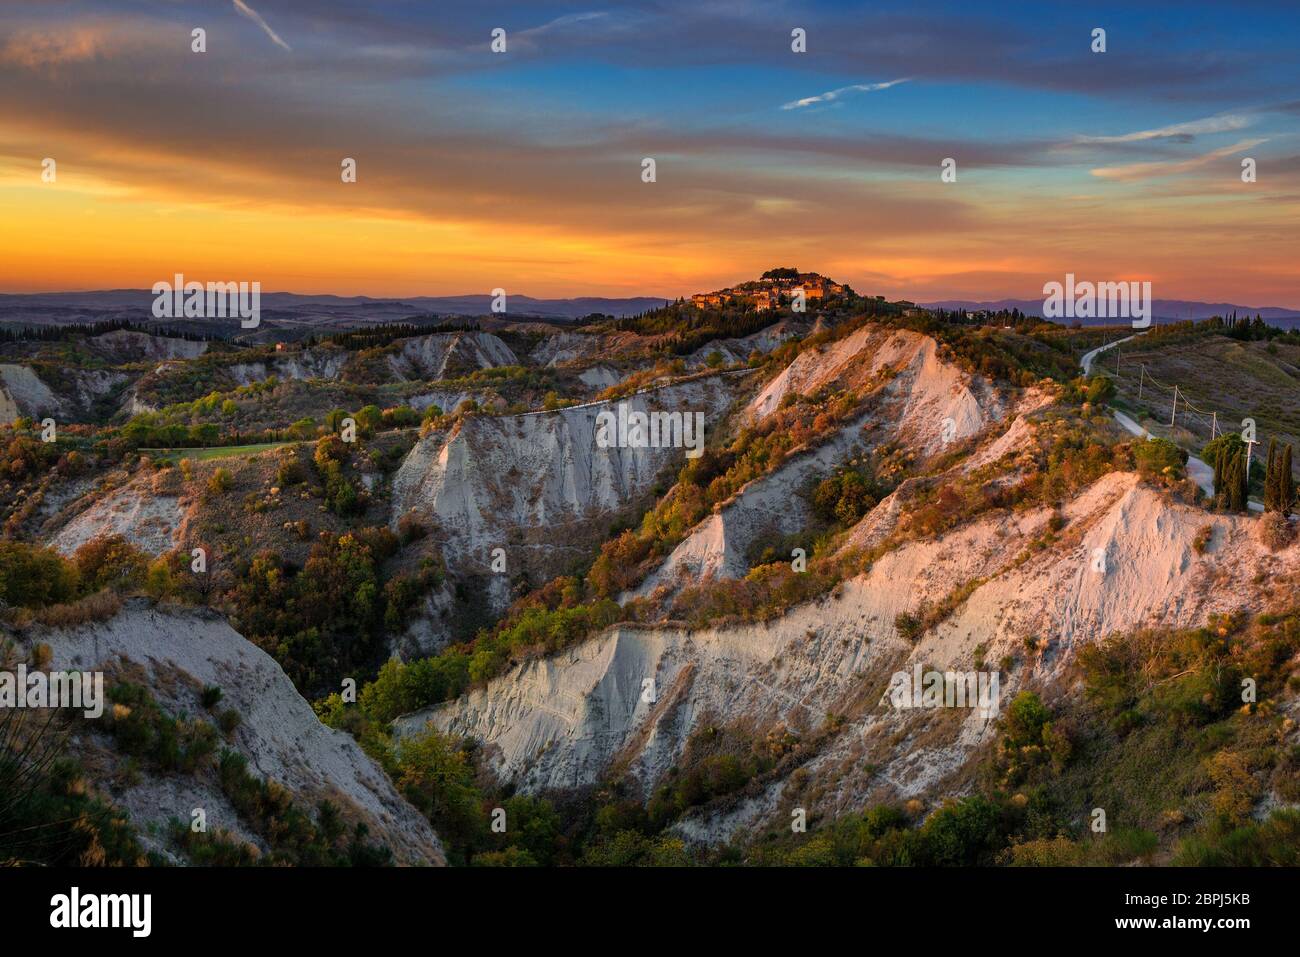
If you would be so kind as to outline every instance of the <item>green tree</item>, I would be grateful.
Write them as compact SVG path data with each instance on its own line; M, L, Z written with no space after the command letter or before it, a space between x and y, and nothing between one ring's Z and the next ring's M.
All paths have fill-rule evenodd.
M314 420L309 417L305 417L298 420L291 425L289 429L289 433L291 438L299 440L304 440L309 439L315 435L316 428Z
M1220 435L1204 446L1201 456L1211 466L1227 465L1227 460L1240 451L1244 451L1245 444L1238 432L1231 432Z
M441 837L453 847L472 845L483 837L486 821L482 806L482 795L475 783L475 769L468 752L440 733L431 729L420 737L403 739L396 747L397 784L402 793L431 820Z
M1279 469L1280 493L1280 505L1279 510L1286 514L1296 505L1296 492L1292 461L1292 446L1288 443L1282 451Z
M1270 440L1270 444L1265 479L1264 504L1266 511L1288 514L1295 500L1295 488L1292 470L1292 448L1289 444L1280 448L1274 440Z
M1153 438L1146 441L1137 442L1133 450L1134 458L1140 474L1147 478L1167 477L1173 480L1182 479L1185 464L1188 458L1187 452L1169 440L1161 438Z
M53 550L16 541L0 541L0 599L7 605L37 608L70 600L74 597L79 585L77 568Z
M1276 439L1270 439L1267 460L1264 487L1264 507L1266 512L1281 511L1282 507L1280 503L1281 492L1280 473L1281 457L1277 448Z
M1230 457L1225 470L1225 488L1223 502L1223 507L1232 512L1244 512L1247 507L1247 490L1246 455L1244 450Z
M119 534L93 539L81 545L74 554L73 561L77 567L83 589L88 592L107 587L131 588L143 584L149 563L148 557Z
M329 411L325 418L325 425L328 432L335 433L339 432L344 418L348 416L347 412L342 409L336 408Z
M383 413L377 405L371 404L363 407L357 411L354 417L363 434L369 435L380 428L383 423Z

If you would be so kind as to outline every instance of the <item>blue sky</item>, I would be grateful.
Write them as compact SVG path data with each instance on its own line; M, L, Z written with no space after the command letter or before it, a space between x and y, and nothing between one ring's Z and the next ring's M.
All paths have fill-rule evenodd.
M775 3L445 3L276 0L13 2L0 14L0 197L27 228L0 288L130 285L180 259L189 269L259 271L287 288L321 292L462 293L502 284L533 294L688 294L789 261L873 291L919 298L1027 296L1063 273L1153 280L1157 296L1300 306L1296 214L1300 212L1300 10L1269 3ZM23 178L42 156L66 156L58 201ZM356 156L363 174L349 192L336 188L339 157ZM1259 167L1256 183L1242 184L1239 164L1249 156ZM957 182L940 182L939 162L957 159ZM73 249L65 238L90 219L96 227ZM206 53L189 50L191 29L207 30ZM657 182L640 182L640 161L657 160ZM807 53L791 52L790 31L807 30ZM506 30L507 52L488 50L494 27ZM155 229L158 218L187 225L179 236ZM1090 51L1095 27L1106 30L1106 53ZM359 234L379 248L353 248Z

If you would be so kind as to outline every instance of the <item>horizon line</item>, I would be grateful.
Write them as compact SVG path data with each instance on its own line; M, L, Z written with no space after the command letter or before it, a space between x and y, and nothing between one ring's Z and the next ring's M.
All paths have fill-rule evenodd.
M304 293L281 289L260 292L261 295L289 295L306 299L315 298L353 299L377 302L399 302L417 299L492 299L492 291L454 294L427 294L374 296L370 294L329 292ZM508 297L543 302L561 302L585 299L619 301L646 299L671 303L678 300L689 300L694 293L671 296L641 294L620 296L588 294L542 297L507 292ZM930 298L923 301L902 296L897 298L883 297L890 302L906 301L930 309L940 303L962 302L985 306L1002 301L1034 302L1043 296L1020 296L1011 294L987 298L953 295ZM128 287L65 289L20 292L0 290L0 296L26 297L136 293L147 296L155 295L150 288ZM1153 301L1180 302L1204 305L1229 305L1240 309L1293 311L1300 315L1300 305L1260 304L1247 304L1226 299L1211 300L1165 296L1153 297ZM859 293L864 299L876 297Z

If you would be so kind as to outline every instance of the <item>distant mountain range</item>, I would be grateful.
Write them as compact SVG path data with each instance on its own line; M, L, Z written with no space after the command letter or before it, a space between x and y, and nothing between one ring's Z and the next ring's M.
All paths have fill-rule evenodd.
M314 329L355 328L427 317L489 317L492 324L521 320L572 321L595 313L625 318L665 306L670 300L656 297L605 298L593 297L543 299L522 295L508 295L506 314L492 314L490 294L432 297L377 298L365 296L309 295L269 291L261 295L263 337L273 329L305 335ZM114 290L0 295L0 325L61 325L119 319L143 322L152 320L153 293L148 290ZM1234 313L1246 318L1258 315L1275 324L1289 326L1300 324L1300 309L1180 300L1155 299L1153 312L1156 322L1195 320ZM1007 299L987 301L956 299L917 303L924 308L983 310L1017 309L1029 316L1042 316L1042 299Z
M1240 317L1253 317L1258 314L1267 321L1300 320L1300 309L1248 306L1223 302L1216 303L1182 300L1154 299L1152 311L1154 320L1167 322L1206 319L1215 316L1227 316L1234 312ZM941 309L991 310L995 311L1017 309L1029 316L1042 316L1043 300L1039 299L1004 299L989 301L965 300L945 300L917 304L924 308Z
M506 314L491 314L492 297L488 294L438 297L375 298L362 296L304 295L282 292L264 292L261 297L262 318L273 325L351 327L404 320L415 316L492 316L497 320L534 319L569 321L597 313L619 317L634 315L664 306L668 300L652 297L539 299L524 295L508 295ZM38 325L92 322L115 318L145 321L152 319L153 293L147 290L121 290L24 294L0 294L0 322Z

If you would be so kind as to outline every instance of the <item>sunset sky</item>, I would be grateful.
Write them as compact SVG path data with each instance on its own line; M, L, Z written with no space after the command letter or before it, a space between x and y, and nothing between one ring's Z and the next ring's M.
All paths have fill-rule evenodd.
M496 287L539 297L691 294L751 277L776 264L818 270L867 293L916 299L1039 297L1043 283L1073 272L1083 280L1151 279L1154 296L1300 307L1300 5L1263 2L1078 3L806 3L669 0L645 3L375 2L371 0L5 1L0 6L0 292L142 288L182 271L188 279L260 281L264 290L391 296L485 293ZM357 159L358 183L340 182L342 158ZM641 182L641 158L656 158L657 183ZM507 53L489 50L492 28L507 30ZM957 160L957 183L940 182L940 161ZM1107 53L1090 52L1094 26L1106 29ZM1241 182L1242 158L1256 159L1258 182ZM193 28L206 29L207 53L190 52ZM806 29L808 53L791 52L793 28ZM57 181L41 182L43 158L57 161Z

